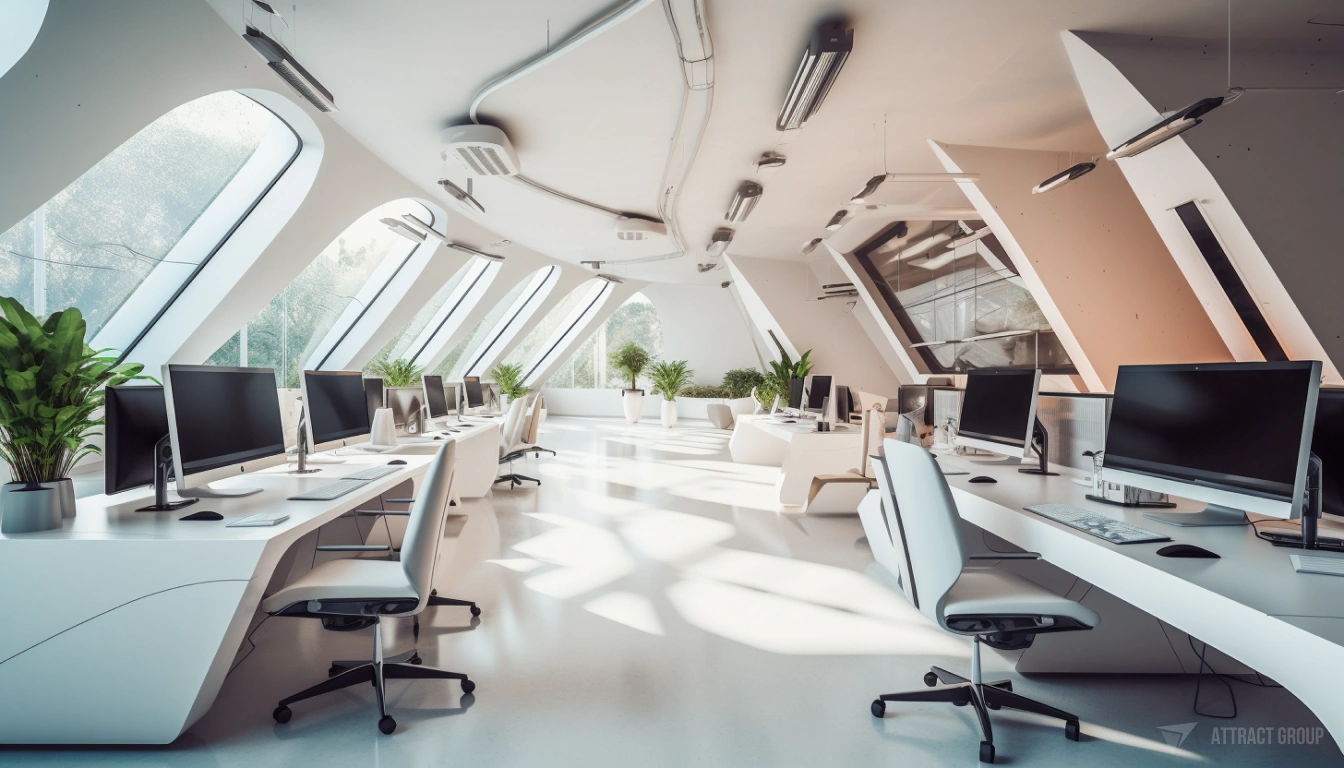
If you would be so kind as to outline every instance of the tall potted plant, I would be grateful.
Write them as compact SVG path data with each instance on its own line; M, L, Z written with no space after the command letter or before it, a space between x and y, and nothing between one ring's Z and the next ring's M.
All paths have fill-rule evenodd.
M501 408L507 408L509 402L517 398L526 396L531 390L522 383L523 371L523 364L512 364L498 363L488 374L494 381L498 385L501 397Z
M638 422L642 408L643 390L637 388L637 380L651 361L647 350L633 342L627 342L616 350L610 357L610 367L622 377L630 379L630 387L623 391L623 407L626 420L633 424Z
M805 379L813 367L810 357L811 350L804 351L797 361L793 361L787 352L776 342L781 357L779 361L770 361L773 378L779 382L780 394L787 397L790 391L790 385L792 381Z
M88 442L104 422L95 415L104 403L104 387L118 385L140 376L143 366L136 364L117 365L116 358L85 344L86 322L77 308L54 312L42 323L12 297L0 297L0 428L0 459L8 464L13 481L0 488L0 532L17 533L60 527L62 518L74 516L75 500L69 472L86 455L102 453L99 447Z
M651 367L650 378L654 385L653 391L663 395L661 407L661 420L663 428L672 428L677 420L677 412L676 397L690 382L693 371L689 368L686 360L661 362Z

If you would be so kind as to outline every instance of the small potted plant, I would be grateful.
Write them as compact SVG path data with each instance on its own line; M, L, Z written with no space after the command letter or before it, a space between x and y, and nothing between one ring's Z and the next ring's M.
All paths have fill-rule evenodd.
M663 394L661 413L661 420L664 428L672 428L678 419L676 397L690 381L693 371L689 369L687 360L674 361L657 363L651 368L650 377L654 385L653 392Z
M526 396L531 390L522 384L523 368L522 364L511 364L499 363L488 374L499 387L501 399L501 408L506 409L510 401L517 398Z
M368 366L369 374L383 379L385 387L413 387L421 384L424 369L416 365L409 359L401 358L394 360L384 359L377 359Z
M53 313L41 322L12 297L0 297L0 411L0 459L8 464L13 481L0 488L0 532L21 533L61 527L62 519L75 516L75 500L70 471L83 456L102 453L98 446L89 442L104 421L97 415L104 402L104 389L141 377L141 364L118 364L115 357L85 345L86 323L78 309L72 308Z
M637 388L637 380L651 361L647 350L633 342L627 342L616 350L610 357L610 367L623 378L629 378L631 386L622 392L625 420L633 424L639 421L644 393L642 389Z

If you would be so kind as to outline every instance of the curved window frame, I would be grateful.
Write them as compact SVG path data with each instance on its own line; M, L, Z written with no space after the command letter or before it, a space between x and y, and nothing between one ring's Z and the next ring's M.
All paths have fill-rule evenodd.
M7 0L5 4L0 4L0 77L2 77L28 53L40 32L50 8L49 0L30 1L26 3L21 0ZM7 54L3 53L4 49L12 44Z
M559 266L551 265L538 270L527 278L531 283L505 312L488 333L488 339L463 354L463 358L470 358L471 362L461 368L456 364L449 377L453 382L464 376L483 376L482 366L500 355L498 349L513 339L558 283L561 272Z
M413 360L418 362L437 337L443 332L450 321L461 317L458 313L459 309L471 310L499 273L502 265L498 262L476 257L465 267L473 271L467 274L410 344L398 357ZM448 330L450 334L455 328Z
M528 366L522 380L528 386L534 385L538 372L552 363L582 331L588 327L614 291L614 284L606 280L600 280L600 284L592 286L589 290L593 294L588 302L582 302L570 316L569 321L554 333L543 351L534 357Z

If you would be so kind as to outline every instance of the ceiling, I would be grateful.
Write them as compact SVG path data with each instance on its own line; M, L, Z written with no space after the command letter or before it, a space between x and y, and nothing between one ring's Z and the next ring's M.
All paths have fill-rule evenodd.
M758 179L766 191L748 221L738 225L729 254L798 260L803 242L828 235L823 225L876 172L941 172L926 141L1090 153L1104 149L1072 73L1058 33L1076 30L1225 40L1228 20L1226 0L936 0L703 0L714 53L713 106L698 153L681 189L678 219L692 253L679 258L622 266L621 261L677 252L670 238L631 243L615 239L611 217L558 201L503 179L476 180L474 191L487 210L480 223L507 239L564 261L605 260L604 271L642 279L683 282L720 282L726 272L697 273L695 266L741 180ZM442 175L464 185L465 173L440 159L442 129L467 122L472 99L488 83L565 39L622 3L609 0L388 0L283 0L275 5L292 27L283 37L298 58L334 95L340 110L331 119L449 208L452 202L435 184ZM652 217L683 100L683 73L663 2L654 1L587 43L495 91L480 104L480 120L506 129L525 175L555 189L618 210ZM854 51L820 112L801 131L775 132L775 117L810 33L821 20L842 17L854 28ZM1336 0L1278 0L1268 3L1233 5L1234 38L1263 41L1344 45L1344 28L1307 25L1307 19L1336 21ZM953 184L886 184L862 216L896 219L970 205ZM786 166L757 178L753 162L766 150L787 155ZM245 0L208 0L236 28L246 12Z

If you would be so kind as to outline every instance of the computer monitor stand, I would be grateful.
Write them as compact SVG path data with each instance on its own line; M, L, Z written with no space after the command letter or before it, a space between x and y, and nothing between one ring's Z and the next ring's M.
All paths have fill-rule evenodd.
M262 492L263 488L238 488L214 489L207 486L179 489L178 496L197 498L231 498L247 496Z
M1059 474L1048 470L1049 438L1047 430L1037 417L1034 423L1031 439L1031 447L1038 457L1038 466L1019 468L1019 473L1049 476L1054 476Z
M1292 541L1273 541L1273 545L1299 549L1342 552L1344 547L1334 544L1322 545L1318 539L1318 523L1323 512L1322 480L1323 474L1323 462L1314 452L1309 459L1307 479L1307 508L1303 510L1302 525L1302 540L1300 544Z
M193 498L170 502L167 497L168 478L172 470L172 452L170 436L166 435L156 443L154 450L155 461L154 484L155 503L145 507L138 508L136 512L155 512L176 510L196 503L199 499Z
M307 464L309 449L307 431L305 420L301 418L298 425L297 436L297 465L294 470L290 470L289 474L308 474L320 471L320 468L308 468Z
M1244 510L1213 504L1207 504L1204 510L1196 513L1171 513L1145 512L1144 517L1159 522L1182 527L1241 526L1250 524Z

